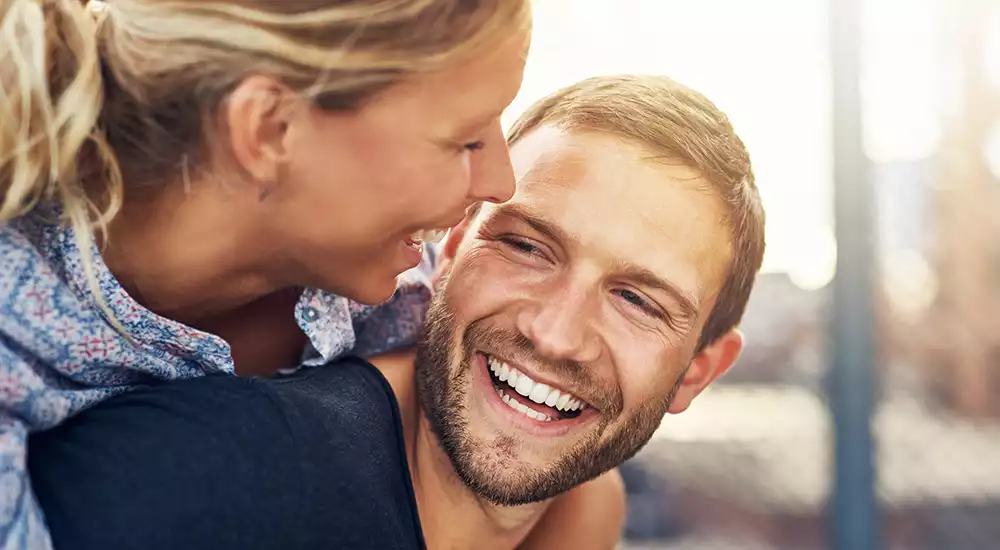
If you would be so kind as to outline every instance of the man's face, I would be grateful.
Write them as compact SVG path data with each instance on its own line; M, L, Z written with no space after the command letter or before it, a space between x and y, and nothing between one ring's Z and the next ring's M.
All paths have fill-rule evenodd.
M514 198L502 205L484 205L451 260L430 310L426 336L417 355L417 385L423 411L462 479L476 492L497 504L514 505L550 498L620 464L647 443L666 412L682 410L711 379L687 380L686 371L695 354L701 330L721 287L731 255L722 205L705 180L680 163L652 159L652 152L609 135L567 132L546 126L532 131L511 150L518 182Z

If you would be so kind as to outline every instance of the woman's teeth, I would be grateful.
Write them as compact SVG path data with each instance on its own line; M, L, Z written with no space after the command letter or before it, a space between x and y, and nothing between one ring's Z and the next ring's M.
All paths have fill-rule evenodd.
M439 243L447 233L447 230L435 229L423 229L415 232L410 235L411 240L417 244L428 243Z

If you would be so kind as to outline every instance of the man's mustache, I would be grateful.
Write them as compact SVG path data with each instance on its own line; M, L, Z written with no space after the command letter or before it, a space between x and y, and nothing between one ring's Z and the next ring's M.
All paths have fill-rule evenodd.
M620 386L600 381L590 369L573 360L547 358L540 354L533 342L519 331L495 326L484 326L482 322L474 322L467 327L463 340L466 357L471 357L476 350L487 349L501 351L505 359L528 366L540 374L548 373L562 384L564 389L585 400L590 405L596 408L607 418L615 418L623 409L623 398Z

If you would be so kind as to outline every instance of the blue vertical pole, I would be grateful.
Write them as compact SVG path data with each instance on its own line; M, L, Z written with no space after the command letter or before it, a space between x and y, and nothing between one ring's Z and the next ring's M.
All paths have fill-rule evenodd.
M833 137L835 230L838 254L836 275L833 282L829 341L831 364L828 389L834 428L834 483L829 510L833 550L875 550L880 547L879 519L875 495L875 471L871 423L877 392L874 308L875 272L874 195L868 162L863 151L860 88L861 0L829 0L833 93Z

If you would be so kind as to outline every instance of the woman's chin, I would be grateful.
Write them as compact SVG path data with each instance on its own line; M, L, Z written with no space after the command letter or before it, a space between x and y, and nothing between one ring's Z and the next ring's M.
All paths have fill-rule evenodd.
M392 275L380 274L374 274L361 284L353 286L348 293L342 294L354 301L366 305L378 305L390 299L393 295L397 287L399 274Z
M397 265L396 258L390 257L368 262L364 265L355 264L352 270L338 270L336 265L324 266L321 272L325 274L324 281L318 286L324 290L350 299L356 302L366 305L377 305L383 303L392 297L399 283L399 277L411 267ZM313 273L319 273L314 267Z

